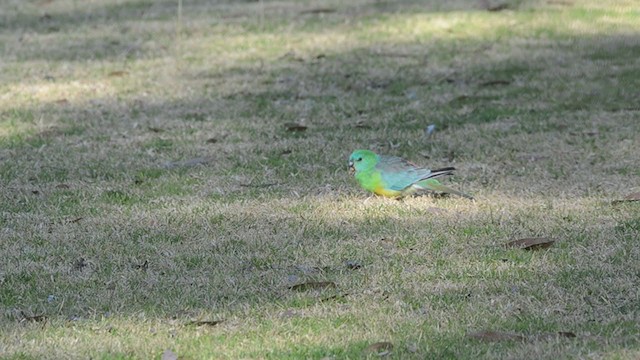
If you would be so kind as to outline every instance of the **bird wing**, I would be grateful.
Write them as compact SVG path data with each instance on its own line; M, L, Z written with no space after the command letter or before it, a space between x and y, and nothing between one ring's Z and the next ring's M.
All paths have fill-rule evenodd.
M392 156L380 156L380 160L376 166L376 170L380 172L382 181L387 189L398 191L402 191L416 182L430 177L433 173L428 169L419 167L401 158Z

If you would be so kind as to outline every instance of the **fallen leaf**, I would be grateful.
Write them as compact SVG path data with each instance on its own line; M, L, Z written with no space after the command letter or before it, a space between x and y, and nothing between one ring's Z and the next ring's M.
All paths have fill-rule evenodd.
M296 291L318 290L328 288L335 288L337 287L335 283L330 281L310 281L307 282L296 284L289 287L289 289Z
M556 241L548 238L524 238L522 239L516 240L506 243L505 246L507 248L520 248L526 250L535 250L544 249L549 247Z
M393 344L389 342L378 342L368 346L364 349L364 353L367 354L375 354L379 356L385 356L390 354L393 349Z
M222 320L205 320L191 321L186 324L186 325L191 326L209 326L213 327L225 321L221 319Z
M523 336L513 333L494 331L482 331L478 332L467 333L467 337L482 341L488 342L511 341L515 340L520 341L524 341L525 339Z
M333 13L337 11L337 9L333 8L315 8L313 9L301 10L299 14L322 14Z
M121 77L126 75L129 73L126 71L113 71L107 74L109 75L107 76L112 77Z
M503 4L499 4L491 6L487 8L487 11L492 12L497 12L502 11L508 9L509 5L510 4L504 3Z
M287 131L294 132L301 132L307 130L307 126L301 124L295 123L286 123L284 125Z
M487 81L480 84L481 87L486 87L500 85L508 85L512 82L505 80L489 80L491 81Z
M66 98L62 98L62 99L55 100L54 102L57 104L62 104L60 105L66 104L70 103L69 102Z
M178 358L178 357L174 352L169 349L168 349L164 351L162 355L161 360L177 360Z
M47 316L46 316L43 314L39 315L35 315L31 316L26 314L24 311L20 311L21 314L23 318L22 321L35 322L43 322L47 320Z
M280 60L288 60L300 62L304 62L304 59L296 54L294 51L289 51L280 57Z
M635 192L637 193L632 193L626 196L621 200L615 200L611 203L614 204L620 203L624 202L627 202L640 201L640 192Z
M572 332L554 332L552 333L541 333L534 336L533 335L533 339L538 340L546 340L558 338L575 338L576 334Z
M575 338L576 336L576 334L572 332L559 332L556 334L560 337Z

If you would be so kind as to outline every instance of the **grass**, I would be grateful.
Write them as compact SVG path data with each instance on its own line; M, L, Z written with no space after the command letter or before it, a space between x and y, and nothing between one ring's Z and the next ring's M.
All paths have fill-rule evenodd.
M9 1L0 9L0 254L0 357L11 359L54 358L160 358L167 348L182 358L354 359L378 356L365 350L372 344L386 340L394 345L390 358L560 358L633 359L640 356L639 253L640 209L637 202L611 203L639 190L640 15L634 1L511 1L505 11L489 12L476 1L388 2L360 0L342 4L336 1L184 2L179 37L175 1ZM346 170L346 158L357 147L402 156L429 167L455 166L459 171L445 183L476 196L475 204L459 198L414 197L400 201L371 197L358 188ZM526 237L548 237L557 240L551 248L532 252L502 247L503 242ZM467 337L469 333L488 330L520 334L530 340L487 342ZM290 285L309 281L332 282L335 286L297 291ZM534 339L542 333L572 332L576 338ZM306 132L286 131L290 121L306 125ZM431 138L423 134L429 123L437 126ZM225 320L213 327L192 321Z

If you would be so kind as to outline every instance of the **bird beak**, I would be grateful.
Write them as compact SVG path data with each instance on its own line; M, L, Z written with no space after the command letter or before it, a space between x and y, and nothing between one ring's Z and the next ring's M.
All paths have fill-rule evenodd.
M354 174L355 172L354 164L353 161L349 161L348 166L349 168L349 172L350 174Z

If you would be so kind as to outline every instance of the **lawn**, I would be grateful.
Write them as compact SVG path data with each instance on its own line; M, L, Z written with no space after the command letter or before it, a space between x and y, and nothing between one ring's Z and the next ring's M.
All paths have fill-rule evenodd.
M640 200L640 161L640 8L635 0L487 0L219 1L179 0L2 0L0 14L0 357L10 359L205 359L495 359L638 359L640 355ZM429 168L456 166L456 174L442 182L476 197L475 202L453 196L419 196L398 200L376 197L361 190L346 168L350 152L360 148L403 157ZM543 238L554 243L543 249L508 248L504 244L521 238Z

